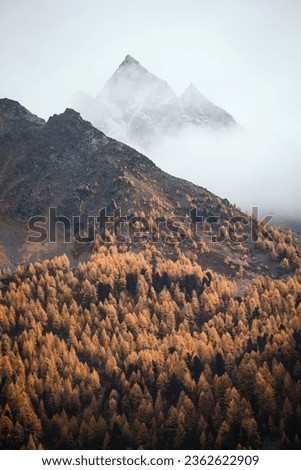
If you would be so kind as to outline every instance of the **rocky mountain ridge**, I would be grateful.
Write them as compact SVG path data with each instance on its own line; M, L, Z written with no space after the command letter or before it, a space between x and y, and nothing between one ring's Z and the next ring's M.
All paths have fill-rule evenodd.
M244 244L231 240L231 234L247 223L247 230L251 230L251 219L228 201L220 198L206 189L170 175L159 168L148 158L127 145L108 137L82 118L78 112L68 108L63 114L53 116L46 122L32 114L14 100L0 100L0 216L2 227L0 243L2 247L2 264L6 265L11 256L14 264L24 260L66 252L70 254L73 248L70 244L51 243L26 243L28 235L28 224L32 217L41 217L49 221L50 208L54 209L57 216L70 218L71 223L78 216L82 228L88 230L88 217L97 217L103 208L109 216L115 217L114 210L119 209L116 216L118 223L123 216L132 221L138 231L137 224L145 230L150 225L149 237L136 238L133 249L137 251L145 248L145 242L160 244L165 256L173 256L177 249L192 250L193 256L201 260L202 265L233 277L238 273L246 272L251 277L260 273L279 274L279 264L289 251L293 267L298 257L292 236L287 237L275 231L279 248L289 240L291 246L271 261L270 254L275 248L270 239L260 241L261 246L249 239ZM255 234L262 231L255 220ZM198 233L192 233L198 227ZM239 225L242 217L244 223Z

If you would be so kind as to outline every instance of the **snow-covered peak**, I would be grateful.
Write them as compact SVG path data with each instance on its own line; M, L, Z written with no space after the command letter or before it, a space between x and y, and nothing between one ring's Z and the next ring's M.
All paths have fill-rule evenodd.
M98 95L92 100L88 97L81 96L79 101L85 101L79 109L84 117L92 121L94 125L108 135L131 145L136 146L143 151L147 151L148 144L156 142L167 136L176 134L181 128L190 126L218 128L232 126L236 124L233 118L225 111L217 106L200 93L196 87L192 84L188 87L181 97L177 97L167 82L162 80L151 73L129 54L123 61L106 83Z
M206 126L215 129L232 126L236 124L232 116L223 109L211 102L206 96L202 95L196 87L192 83L184 92L180 99L180 104L183 114L184 121L190 125L192 124L198 126Z
M140 65L139 61L138 61L130 55L128 54L120 65L119 67L137 66L139 66Z
M195 94L199 94L199 90L197 89L193 83L191 83L187 89L186 89L184 93Z
M184 102L193 102L194 104L199 103L211 103L210 100L200 93L198 89L196 88L194 84L191 83L187 89L184 92L181 97L181 101Z
M101 92L97 95L95 100L100 111L94 121L95 125L110 136L134 145L151 140L158 129L167 132L170 126L179 125L180 121L180 113L179 100L166 81L161 80L146 69L135 59L128 55L118 68L105 84Z
M123 61L116 70L106 83L103 89L98 96L100 96L104 91L107 92L111 89L114 89L114 93L116 92L116 88L124 88L124 93L129 91L130 88L135 94L135 89L143 87L144 88L157 82L161 80L152 74L145 68L135 59L131 56L127 55Z
M152 108L160 106L164 103L178 99L172 90L166 82L158 78L146 69L135 59L128 54L123 62L105 84L101 92L97 95L96 100L108 107L118 109L123 116L140 112L142 108Z

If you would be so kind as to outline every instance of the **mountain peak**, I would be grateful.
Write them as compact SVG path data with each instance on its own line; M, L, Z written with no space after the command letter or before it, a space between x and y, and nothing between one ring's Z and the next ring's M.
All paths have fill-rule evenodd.
M120 67L135 65L140 65L139 61L138 61L130 55L128 54L120 65Z
M23 109L24 108L18 101L7 98L1 98L0 100L0 104L1 108L14 108L18 107Z
M71 108L66 108L66 109L63 113L57 114L52 115L54 116L49 117L48 124L49 122L58 121L84 121L81 116L80 113Z
M8 118L16 120L17 119L25 118L29 121L34 122L39 124L43 124L44 120L40 118L33 114L29 111L17 101L8 98L0 99L0 111L1 115L5 116Z
M209 101L205 96L201 94L199 90L197 89L193 83L191 83L187 89L186 89L182 95L181 99L184 100L186 99L193 100L197 99L199 101L201 98L202 102Z
M125 92L124 87L124 83L121 83L124 80L126 80L128 84L132 84L134 93L136 90L137 80L141 80L143 83L145 79L155 79L160 80L155 77L146 69L134 58L128 54L113 74L109 79L104 86L105 90L113 84L115 85L120 83L122 94L126 93Z
M29 111L17 101L6 98L2 98L4 99L0 99L0 112L1 120L0 131L0 135L4 135L8 133L18 133L26 131L35 127L40 127L45 125L45 121L33 114Z
M195 92L199 93L198 89L197 89L193 83L191 83L187 89L186 91Z
M82 132L89 131L93 130L91 123L83 119L79 113L71 108L67 108L64 112L59 114L55 114L49 118L46 125L47 129L53 129L53 132L58 132L60 135L63 134L66 136L71 135L79 136ZM102 135L101 131L97 131Z
M73 108L66 108L64 112L63 114L62 112L62 116L74 119L77 119L82 120L82 118L79 112L75 111Z
M189 126L210 127L216 129L236 125L235 121L228 113L217 106L199 92L192 82L181 97L177 97L167 82L154 75L132 56L128 54L105 84L101 91L97 94L94 100L90 98L82 99L80 103L76 103L76 109L80 110L84 118L90 120L95 126L106 134L117 139L146 151L150 145L169 135L174 135L182 128Z

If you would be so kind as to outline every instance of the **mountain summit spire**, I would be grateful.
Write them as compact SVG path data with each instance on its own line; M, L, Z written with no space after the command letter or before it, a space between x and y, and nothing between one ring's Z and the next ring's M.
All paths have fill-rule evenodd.
M139 61L138 61L133 57L129 54L128 53L123 61L120 65L121 68L121 66L136 65L140 65Z

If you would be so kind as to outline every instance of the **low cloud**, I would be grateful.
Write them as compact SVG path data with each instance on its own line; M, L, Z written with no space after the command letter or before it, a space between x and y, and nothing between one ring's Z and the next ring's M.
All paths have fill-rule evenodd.
M154 160L162 169L172 174L189 180L206 188L216 194L228 199L246 211L250 212L252 206L259 206L262 215L269 213L285 217L300 219L301 213L300 199L301 147L301 138L297 136L293 130L284 132L268 129L258 125L229 131L211 131L196 129L188 129L181 131L177 136L166 137L158 144L151 147L148 151L148 156Z

